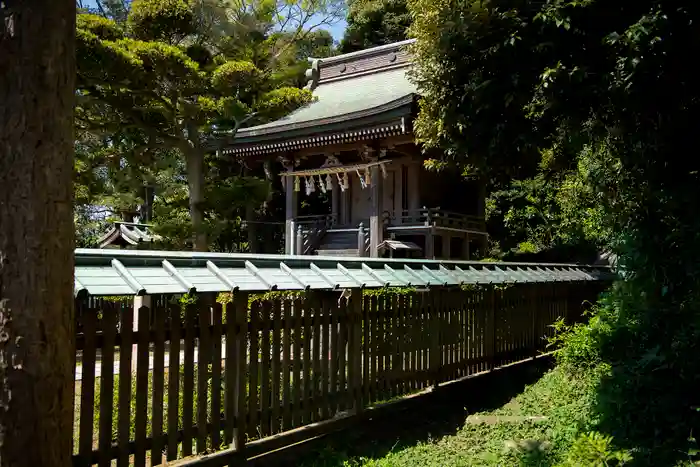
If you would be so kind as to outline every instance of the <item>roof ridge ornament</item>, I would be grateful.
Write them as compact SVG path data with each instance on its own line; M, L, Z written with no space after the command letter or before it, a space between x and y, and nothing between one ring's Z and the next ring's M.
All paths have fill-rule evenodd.
M320 69L321 59L313 59L311 62L310 68L306 70L305 75L307 82L305 89L312 91L318 86L320 78Z

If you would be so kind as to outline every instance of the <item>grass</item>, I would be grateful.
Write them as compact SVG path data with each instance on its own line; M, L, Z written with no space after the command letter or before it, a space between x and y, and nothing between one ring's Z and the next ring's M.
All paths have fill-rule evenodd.
M433 408L424 414L412 413L409 420L393 420L390 425L397 427L409 425L394 436L363 432L342 435L341 440L329 442L324 448L309 455L298 464L303 467L357 467L399 467L504 466L546 466L558 464L579 435L591 428L590 409L594 401L596 378L592 375L576 377L557 367L510 399L505 399L494 407L480 412L459 411L450 421ZM448 427L440 427L441 419Z

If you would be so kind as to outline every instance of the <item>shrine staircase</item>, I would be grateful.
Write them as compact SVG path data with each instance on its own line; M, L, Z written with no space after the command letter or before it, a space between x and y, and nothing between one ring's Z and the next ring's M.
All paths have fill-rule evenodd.
M327 256L348 256L355 257L360 256L358 246L358 229L337 229L337 230L328 230L320 240L319 245L315 250L313 254ZM369 236L365 235L366 240L364 245L365 251L368 246Z

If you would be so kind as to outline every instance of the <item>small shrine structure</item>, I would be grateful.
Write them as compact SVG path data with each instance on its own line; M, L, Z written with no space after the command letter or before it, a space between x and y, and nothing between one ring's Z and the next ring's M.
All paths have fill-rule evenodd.
M113 223L109 230L97 240L98 247L102 249L106 248L119 249L153 249L153 243L161 238L150 232L150 225L130 222L124 222L118 221Z
M424 153L415 141L411 125L417 113L418 92L406 75L412 62L408 49L410 40L323 59L309 59L311 66L307 72L308 88L314 92L314 101L279 120L239 130L233 139L221 138L219 147L223 154L243 159L248 163L278 161L283 164L282 181L286 196L285 253L301 255L370 256L414 257L432 259L471 259L484 255L488 238L485 227L483 185L467 181L459 173L448 171L435 172L424 169L424 158L438 156ZM302 199L308 212L299 212Z

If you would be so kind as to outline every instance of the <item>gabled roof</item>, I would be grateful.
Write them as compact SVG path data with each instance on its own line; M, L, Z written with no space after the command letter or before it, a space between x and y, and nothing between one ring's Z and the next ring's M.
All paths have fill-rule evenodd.
M367 139L408 133L417 90L406 74L411 60L405 47L414 41L408 40L348 54L322 59L311 59L311 68L306 72L309 79L308 88L313 90L314 101L283 118L272 122L239 130L230 144L222 152L232 154L262 154L306 147Z
M98 239L99 248L105 248L112 245L117 246L136 246L143 243L150 243L159 238L159 237L149 233L147 225L141 224L122 222L115 222L110 230Z

